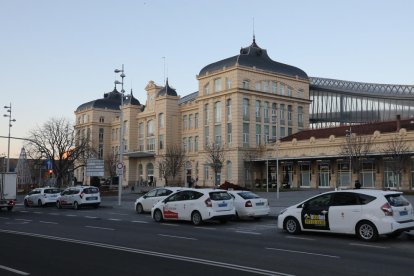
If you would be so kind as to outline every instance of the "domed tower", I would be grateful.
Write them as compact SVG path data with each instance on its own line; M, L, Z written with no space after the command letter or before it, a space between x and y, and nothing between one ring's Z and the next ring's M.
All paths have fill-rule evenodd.
M264 147L277 139L302 130L308 127L309 101L309 79L307 74L299 68L272 60L269 56L266 49L259 47L254 37L250 46L240 48L239 54L210 64L201 69L197 77L199 84L199 91L197 101L199 105L200 120L203 124L200 145L213 143L223 145L229 160L225 161L220 176L232 175L230 182L239 183L245 183L245 157L246 153L258 148ZM214 184L223 183L222 179L217 179ZM200 160L201 164L205 164L208 160ZM273 154L270 152L266 152L261 154ZM263 176L251 176L259 178Z

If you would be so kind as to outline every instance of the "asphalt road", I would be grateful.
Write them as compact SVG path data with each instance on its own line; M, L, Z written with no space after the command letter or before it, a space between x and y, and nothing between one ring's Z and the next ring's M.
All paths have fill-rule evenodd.
M18 205L12 212L0 211L0 239L1 243L0 264L0 275L192 275L379 275L411 275L412 260L414 256L414 238L410 235L404 234L396 239L381 238L377 243L365 243L352 236L317 234L304 234L297 236L291 236L276 230L276 223L274 219L266 219L259 221L231 221L226 224L206 223L199 227L184 222L162 223L155 223L148 214L138 215L130 208L117 208L105 203L103 208L75 210L69 209L58 210L54 207L40 208L26 208Z

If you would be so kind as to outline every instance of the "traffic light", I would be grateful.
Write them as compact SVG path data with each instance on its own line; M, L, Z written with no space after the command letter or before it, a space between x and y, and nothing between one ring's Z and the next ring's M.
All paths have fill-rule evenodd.
M52 178L53 174L53 170L51 169L48 170L49 176L49 178Z

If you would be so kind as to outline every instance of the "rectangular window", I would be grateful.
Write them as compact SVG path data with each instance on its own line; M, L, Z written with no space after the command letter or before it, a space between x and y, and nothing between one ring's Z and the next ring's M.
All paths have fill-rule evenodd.
M194 143L194 151L197 152L198 152L199 146L199 137L197 136L195 136Z
M183 148L184 152L188 152L188 138L183 138Z
M255 88L257 91L261 91L261 83L260 82L256 82L255 84Z
M187 115L184 115L183 118L183 129L186 130L188 129L188 126Z
M269 123L269 102L265 102L264 105L264 123Z
M99 128L99 143L103 143L104 141L104 129L103 128Z
M194 126L197 130L199 123L199 114L197 113L195 113L194 122Z
M232 87L232 80L228 78L226 80L226 87L227 89L231 89Z
M189 137L188 140L188 151L191 152L193 151L193 137Z
M164 135L159 135L159 139L158 137L159 143L159 148L161 151L164 147Z
M303 127L303 108L302 106L298 106L298 127Z
M205 104L204 109L204 124L207 125L208 125L209 121L209 105L207 104Z
M282 84L280 84L280 95L284 95L285 93L285 86Z
M243 86L242 85L243 89L249 89L250 87L250 82L248 80L244 80L242 84Z
M188 118L189 118L189 129L192 129L193 127L193 114L190 114Z
M147 141L147 151L155 151L155 138L151 137L152 138L148 138Z
M249 111L249 100L247 99L243 99L243 119L244 121L248 121L250 120L249 116L250 118Z
M282 125L286 124L285 123L285 104L280 104L280 118L279 123Z
M263 92L268 92L269 90L269 82L268 81L264 81L263 80L262 85Z
M272 92L273 94L277 94L277 82L273 81L272 84Z
M221 78L217 78L219 79L215 79L214 82L214 86L215 92L220 92L222 90L221 83Z
M288 124L290 126L292 126L292 105L288 105L288 110L287 114Z
M216 102L214 106L214 116L215 114L214 121L216 123L220 123L221 121L221 102Z
M279 137L282 138L286 136L285 129L285 127L280 127L280 133Z
M264 128L264 135L265 143L269 143L269 138L270 140L269 133L269 125L265 125Z
M243 143L246 145L250 144L249 143L249 123L243 123Z
M287 90L287 96L291 97L292 95L292 88L288 87Z
M227 102L226 106L226 110L227 120L230 122L231 121L232 113L231 99L228 99Z
M229 123L227 125L227 142L230 146L232 142L232 125L233 124Z
M219 146L221 146L222 138L221 129L221 125L215 125L214 129L214 133L215 139L214 138L215 143Z
M209 135L209 128L207 125L204 129L205 139L205 145L208 145L209 143L209 138L210 140Z
M261 103L260 101L256 101L255 112L256 118L256 122L261 122Z
M260 124L256 124L256 145L260 145L261 143L261 126Z

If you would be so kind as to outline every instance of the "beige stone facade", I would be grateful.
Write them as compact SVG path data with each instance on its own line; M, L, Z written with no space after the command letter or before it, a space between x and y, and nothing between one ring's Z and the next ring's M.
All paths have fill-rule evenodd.
M165 180L160 175L158 164L168 147L181 144L186 151L186 162L174 184L186 186L190 180L199 186L213 186L226 181L255 189L275 189L276 182L295 188L351 187L356 179L362 180L364 187L413 189L414 162L408 161L395 183L395 173L390 172L388 164L393 161L383 155L384 147L393 136L399 135L410 145L414 145L414 131L408 127L399 127L394 131L381 132L381 128L362 135L371 135L374 142L373 150L363 163L363 169L359 172L349 169L349 159L339 152L346 139L345 128L326 130L329 134L320 136L318 130L309 131L309 80L306 74L297 68L272 61L254 40L252 45L241 50L240 55L211 64L202 69L197 76L198 92L181 97L166 83L163 87L150 81L145 88L147 97L145 105L128 95L122 107L124 126L124 186L165 185ZM92 143L97 150L99 159L116 159L119 154L120 140L120 93L115 90L105 95L105 103L98 100L81 105L75 113L77 135L90 137ZM216 143L224 146L225 160L217 180L207 160L206 143ZM88 184L84 169L80 168L74 173L78 180ZM118 99L118 106L108 100L113 97ZM110 177L109 168L105 168L105 177ZM296 138L295 134L304 134L307 138Z

